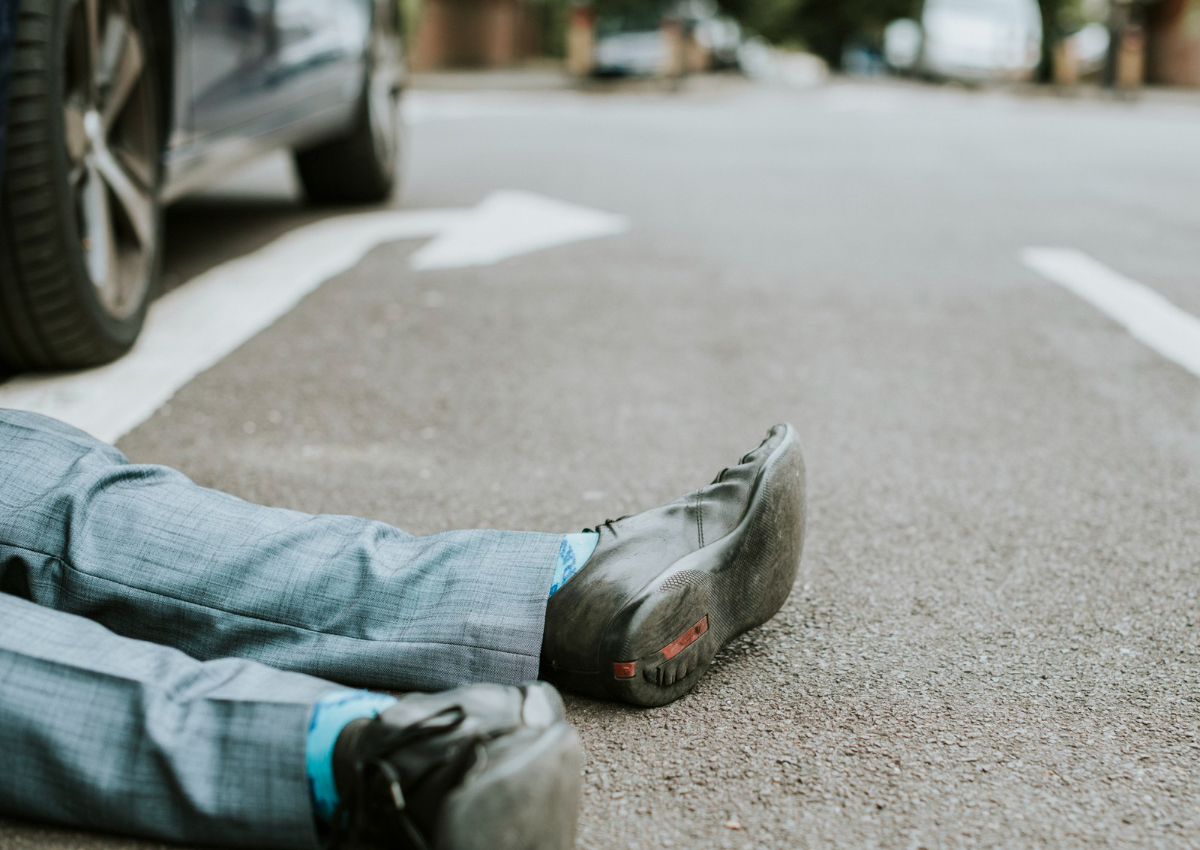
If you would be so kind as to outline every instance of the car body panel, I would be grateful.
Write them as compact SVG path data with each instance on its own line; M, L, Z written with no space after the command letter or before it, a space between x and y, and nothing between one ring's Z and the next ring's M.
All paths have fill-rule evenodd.
M206 183L234 165L276 148L312 146L350 127L363 81L375 3L391 0L169 0L169 43L157 47L168 52L170 111L165 135L163 200L170 201ZM19 0L0 0L0 165L3 161L9 62L11 58Z
M176 105L165 158L164 200L172 200L203 184L232 165L277 147L304 147L340 131L349 126L365 74L365 57L370 34L373 0L172 0L172 26L175 38L173 95Z

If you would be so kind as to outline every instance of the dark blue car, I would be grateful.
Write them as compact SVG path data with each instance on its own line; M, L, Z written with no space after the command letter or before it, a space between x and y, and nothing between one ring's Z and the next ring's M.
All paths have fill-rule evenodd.
M291 148L307 197L320 203L366 203L384 200L393 192L399 151L399 97L404 79L397 0L0 0L0 299L0 371L81 367L107 362L127 350L137 337L157 282L163 236L161 207L239 162L273 148Z

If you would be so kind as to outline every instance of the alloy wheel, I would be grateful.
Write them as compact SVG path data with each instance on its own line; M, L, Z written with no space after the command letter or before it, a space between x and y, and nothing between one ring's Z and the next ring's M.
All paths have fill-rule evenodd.
M69 166L69 184L85 266L102 308L115 319L125 319L139 308L146 295L155 248L158 162L152 91L145 81L148 58L142 34L136 29L129 0L76 0L70 6L65 55L64 140Z

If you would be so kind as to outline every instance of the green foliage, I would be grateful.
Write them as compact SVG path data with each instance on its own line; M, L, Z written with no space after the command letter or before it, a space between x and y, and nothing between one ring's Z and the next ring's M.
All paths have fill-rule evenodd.
M674 4L666 0L593 0L591 5L599 17L645 15L652 14L660 18Z
M857 38L877 42L884 26L894 19L914 16L918 11L920 0L720 0L721 6L745 25L774 43L805 47L817 53L836 66L839 62L843 48L848 41Z
M723 9L751 29L777 44L808 48L836 66L846 43L852 39L877 44L884 26L897 18L919 16L922 0L718 0ZM1097 19L1091 8L1107 5L1096 0L1039 0L1047 33L1053 36L1056 32L1077 30L1085 21Z
M400 14L401 33L406 49L410 51L415 49L416 36L424 8L424 0L396 0L399 6Z
M543 56L563 58L566 52L566 37L573 4L568 0L528 0L524 13L532 16L538 31L541 35L540 50Z
M672 0L594 0L591 4L597 15L598 20L609 29L634 30L656 28L664 16L675 9L678 4Z

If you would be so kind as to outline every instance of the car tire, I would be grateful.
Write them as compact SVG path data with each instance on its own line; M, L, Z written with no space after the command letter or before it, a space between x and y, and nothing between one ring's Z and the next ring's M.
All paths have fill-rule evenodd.
M129 349L137 338L158 282L162 239L161 202L162 107L145 3L153 0L20 0L17 48L14 53L10 91L8 141L0 199L0 371L89 367L111 361Z
M397 4L388 0L376 1L370 42L366 54L366 69L352 127L347 133L295 153L294 157L301 183L309 201L325 204L362 204L386 201L396 191L402 150L399 102L403 60L399 37Z

